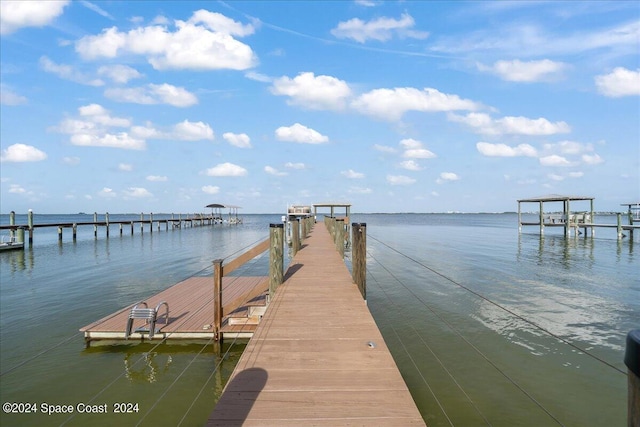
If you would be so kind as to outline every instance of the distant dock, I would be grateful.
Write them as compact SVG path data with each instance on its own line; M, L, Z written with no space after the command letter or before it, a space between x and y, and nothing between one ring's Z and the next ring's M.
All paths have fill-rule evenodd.
M573 229L575 237L579 234L581 228L585 237L587 236L587 231L590 230L591 236L595 236L595 228L616 228L618 240L624 237L623 231L628 231L632 240L634 230L640 229L640 202L621 204L628 208L626 215L626 224L623 220L623 214L617 213L617 224L605 224L595 222L594 203L594 197L554 195L518 200L518 231L522 232L522 226L539 226L540 235L544 235L545 227L563 227L565 237L570 236ZM522 221L521 203L534 203L539 204L538 221ZM562 213L545 213L543 204L552 202L562 203ZM589 210L571 211L571 202L589 201L590 205Z
M77 239L78 227L93 227L93 234L97 239L100 228L104 228L105 237L110 237L111 228L115 226L119 227L119 235L123 235L126 229L130 229L130 234L133 235L135 229L139 227L140 233L144 233L146 227L151 234L156 226L159 232L163 226L166 230L187 227L221 224L226 221L222 215L212 213L208 214L201 213L195 214L171 214L170 218L155 218L153 213L146 214L141 213L139 219L116 220L110 219L109 213L102 214L94 213L92 221L76 222L69 222L35 223L33 211L28 211L26 224L16 224L14 210L9 215L9 225L0 225L0 231L9 230L9 241L33 246L35 230L45 228L57 228L58 241L63 242L63 230L70 228L73 242ZM242 223L236 216L234 220L230 215L228 223L237 224Z

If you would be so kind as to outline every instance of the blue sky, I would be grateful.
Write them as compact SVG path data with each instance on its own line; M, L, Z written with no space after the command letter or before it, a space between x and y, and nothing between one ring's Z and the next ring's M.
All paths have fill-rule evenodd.
M594 196L596 210L623 210L619 204L640 201L640 5L636 2L553 2L269 1L226 2L14 1L0 1L1 131L1 211L48 213L103 212L203 212L207 203L239 204L245 213L279 213L292 203L351 202L353 212L496 212L517 210L517 199L552 194Z

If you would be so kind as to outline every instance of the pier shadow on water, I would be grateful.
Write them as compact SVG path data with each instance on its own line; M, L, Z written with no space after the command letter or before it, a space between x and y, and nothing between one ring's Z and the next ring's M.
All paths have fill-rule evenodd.
M224 393L218 402L207 425L210 426L239 426L243 424L252 408L254 403L266 384L268 377L267 371L261 368L249 368L238 373L227 385Z

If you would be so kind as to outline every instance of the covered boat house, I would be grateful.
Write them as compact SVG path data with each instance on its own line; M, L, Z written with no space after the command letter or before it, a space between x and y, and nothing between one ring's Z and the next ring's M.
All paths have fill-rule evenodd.
M518 231L522 232L522 226L539 226L540 232L543 236L545 227L564 227L564 236L569 236L573 227L577 236L579 227L584 228L586 235L586 230L590 225L592 237L595 229L592 227L594 216L594 198L583 196L572 196L552 194L544 196L518 200ZM538 217L537 221L523 221L521 206L522 203L535 203L539 205ZM572 211L572 202L589 202L589 210ZM561 211L556 209L550 213L545 213L544 206L545 203L562 203L562 207Z

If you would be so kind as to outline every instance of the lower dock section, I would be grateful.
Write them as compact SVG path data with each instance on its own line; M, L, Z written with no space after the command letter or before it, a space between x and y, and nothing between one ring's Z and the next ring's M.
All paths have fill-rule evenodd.
M148 307L152 308L165 301L169 307L169 313L166 319L164 315L164 307L160 311L152 340L183 341L209 340L214 338L214 302L213 277L191 277L145 300ZM224 333L228 337L250 338L256 327L256 322L249 322L246 315L243 322L234 320L233 314L237 307L250 300L250 306L264 305L264 294L268 285L268 278L264 276L241 277L229 276L222 279L223 297L222 301L224 313L228 313L223 326L230 328ZM84 333L85 341L88 345L102 341L108 343L127 340L126 332L129 316L134 304L79 329ZM145 320L135 319L129 341L149 340L149 333L141 330L148 329Z

